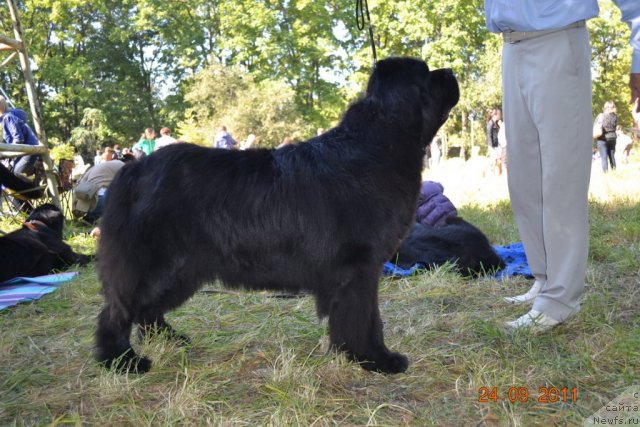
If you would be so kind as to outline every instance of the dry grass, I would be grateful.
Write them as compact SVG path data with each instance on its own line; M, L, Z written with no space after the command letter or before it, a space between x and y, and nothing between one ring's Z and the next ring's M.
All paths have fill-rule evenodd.
M547 334L507 333L500 324L521 314L524 309L501 304L501 296L526 290L528 282L518 277L500 283L487 277L465 282L446 268L404 279L382 279L380 300L388 346L407 354L412 364L406 374L391 376L369 373L326 350L325 326L316 320L312 298L275 299L264 293L203 292L168 316L171 322L194 339L192 347L184 349L161 337L139 343L140 351L154 358L154 369L144 376L119 375L100 369L90 357L95 318L102 301L94 266L82 269L79 278L35 303L23 304L0 312L0 425L122 425L127 426L212 425L219 426L360 425L409 426L446 425L576 425L637 380L640 364L639 311L640 162L636 161L605 177L594 167L591 208L591 256L582 312ZM463 216L480 227L499 245L518 240L508 201L505 178L486 173L486 163L480 158L464 164L455 159L426 174L427 179L440 180ZM578 388L577 402L542 403L536 400L542 386ZM86 229L73 226L69 228L70 243L84 251L92 251ZM531 400L512 403L506 398L509 387L527 387ZM480 387L497 388L502 401L482 403L478 401ZM0 221L1 229L13 226Z

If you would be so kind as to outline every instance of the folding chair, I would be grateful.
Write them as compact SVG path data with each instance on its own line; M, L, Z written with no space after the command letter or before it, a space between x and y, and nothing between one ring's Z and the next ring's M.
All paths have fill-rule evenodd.
M2 215L6 217L12 217L18 220L20 214L27 215L37 206L40 204L37 199L30 198L26 196L27 193L31 193L37 191L44 195L46 190L46 186L36 186L29 190L21 191L17 191L6 188L3 188L1 194Z
M20 191L7 188L2 188L1 200L2 204L3 216L8 217L18 218L20 214L27 215L36 207L52 200L47 190L46 179L42 162L38 161L34 166L34 173L32 177L27 179L33 183L33 187Z
M58 188L61 207L60 207L65 217L69 218L73 218L72 211L72 192L74 185L72 181L72 172L75 166L75 162L73 160L65 159L61 159L58 164L58 170L56 176L58 183Z

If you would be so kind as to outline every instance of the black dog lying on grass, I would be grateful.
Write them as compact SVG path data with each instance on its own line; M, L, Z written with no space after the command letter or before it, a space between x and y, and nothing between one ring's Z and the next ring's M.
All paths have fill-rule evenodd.
M65 218L59 208L51 204L44 204L34 209L21 228L17 230L0 237L0 282L21 276L34 277L49 274L56 270L64 269L74 264L84 265L90 261L90 257L85 255L75 253L62 239L62 232Z
M366 369L388 373L404 372L409 365L406 357L385 347L378 305L378 284L384 262L393 255L414 219L425 149L460 98L457 81L449 69L430 71L424 61L406 58L393 58L377 62L364 97L349 108L338 126L308 142L275 150L260 149L237 151L204 148L188 144L172 145L121 169L108 190L101 230L98 265L106 303L98 318L96 334L96 359L106 366L134 372L146 372L151 366L150 360L135 353L129 341L133 322L139 324L141 333L162 330L184 339L165 322L164 314L187 301L204 283L219 279L227 286L295 292L303 290L314 295L319 316L329 316L330 343Z
M476 227L459 217L449 217L442 227L434 227L418 223L414 224L408 236L401 244L396 255L391 261L402 268L407 269L416 264L421 264L427 268L431 268L450 263L454 264L458 272L464 277L475 277L482 273L496 271L505 267L504 261L495 251L484 233Z

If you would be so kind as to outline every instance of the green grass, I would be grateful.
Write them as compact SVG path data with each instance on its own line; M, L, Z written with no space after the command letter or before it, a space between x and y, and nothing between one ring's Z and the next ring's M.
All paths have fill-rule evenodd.
M138 350L154 360L154 368L146 375L118 375L98 367L91 356L95 318L102 303L94 265L80 269L80 277L34 303L21 304L0 312L0 425L89 425L162 426L185 425L246 426L345 425L419 426L432 425L576 425L631 385L637 384L640 367L640 271L640 162L636 161L605 177L595 169L592 180L590 262L582 309L574 318L545 334L509 333L500 326L527 310L501 303L501 297L526 291L530 283L520 277L498 282L488 277L465 281L446 267L409 278L381 280L380 303L388 346L407 355L412 363L406 374L391 376L366 372L327 349L326 325L316 320L313 298L277 299L266 293L229 292L213 283L167 317L171 323L194 340L190 348L181 348L161 336L136 343ZM463 167L453 159L425 176L441 181L463 217L480 227L499 245L519 240L506 194L506 178L487 175L481 160L475 159ZM538 403L539 387L577 388L577 402ZM67 229L68 242L83 253L94 251L87 227L71 224ZM512 403L506 398L510 387L527 388L530 401ZM497 388L501 402L478 402L481 388ZM0 230L16 228L16 222L0 221Z

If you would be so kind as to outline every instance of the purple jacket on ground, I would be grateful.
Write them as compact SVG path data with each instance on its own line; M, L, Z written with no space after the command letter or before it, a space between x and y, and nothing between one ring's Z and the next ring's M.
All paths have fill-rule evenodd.
M440 183L432 181L424 181L418 201L418 207L416 215L416 221L424 225L435 227L439 227L444 226L448 218L457 216L457 210L450 200L443 194L444 187Z

